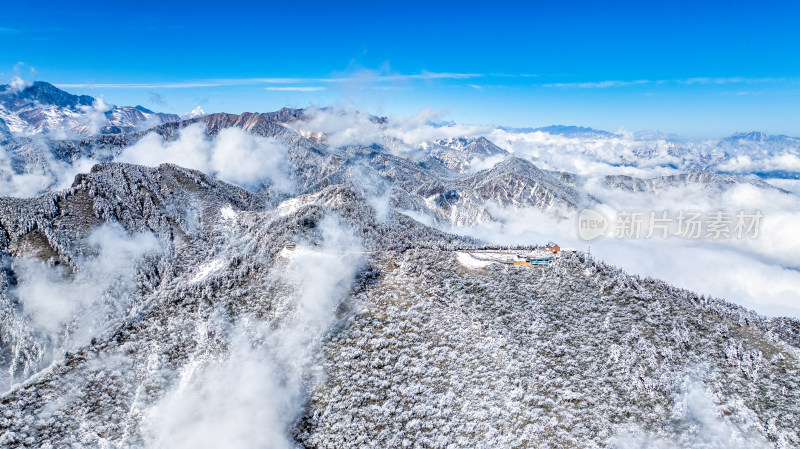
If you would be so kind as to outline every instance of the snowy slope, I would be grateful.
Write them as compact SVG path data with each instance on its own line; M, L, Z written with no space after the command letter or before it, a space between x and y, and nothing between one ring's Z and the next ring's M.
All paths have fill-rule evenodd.
M197 107L188 113L181 116L180 118L181 120L185 120L206 115L206 113L201 106L197 106Z
M52 134L58 136L80 136L100 133L116 133L147 128L163 123L180 119L177 115L157 113L140 106L131 107L107 105L100 100L84 95L78 96L67 93L48 83L37 81L19 91L8 85L0 85L0 120L4 121L8 128L14 135L29 136L41 134Z
M344 145L336 130L312 131L309 111L285 108L271 113L211 114L158 124L147 130L128 129L151 112L139 107L108 110L122 131L73 139L0 135L0 189L0 229L0 447L328 447L578 447L787 448L800 446L800 322L787 318L767 318L730 303L629 274L579 252L565 251L547 269L463 262L464 249L487 248L514 256L518 248L498 247L442 229L461 230L517 215L532 228L599 204L613 193L647 200L699 190L714 200L724 191L737 198L765 198L784 208L794 204L793 194L764 182L760 172L680 171L699 162L710 168L750 154L751 162L794 154L792 137L746 134L724 141L689 144L660 135L635 137L576 127L490 132L483 128L465 137L427 138L443 131L397 126L387 118L359 117L373 138ZM571 171L552 162L580 153L617 166L674 163L670 173L656 176ZM80 109L95 100L43 89L37 98ZM792 211L780 210L788 230ZM149 167L119 161L150 160Z
M201 438L204 444L253 446L278 441L310 447L450 447L604 447L657 442L677 448L723 443L724 447L791 447L800 443L796 422L800 374L800 322L764 318L716 299L703 298L657 281L633 277L598 262L587 268L581 254L567 253L549 270L525 269L495 265L474 270L460 266L452 249L473 244L423 226L397 213L380 222L362 197L347 187L333 185L280 205L196 172L165 165L154 169L106 163L78 179L69 191L30 200L5 200L0 209L4 229L3 248L11 262L3 281L3 354L14 384L0 399L0 427L6 447L80 446L153 447ZM161 247L138 262L126 306L81 340L74 340L81 309L48 334L12 305L28 279L19 269L25 260L44 260L51 271L62 265L78 272L93 269L79 254L91 249L79 243L105 222L118 223L131 233L155 235ZM284 250L287 241L298 242L297 250ZM311 315L314 304L328 304Z

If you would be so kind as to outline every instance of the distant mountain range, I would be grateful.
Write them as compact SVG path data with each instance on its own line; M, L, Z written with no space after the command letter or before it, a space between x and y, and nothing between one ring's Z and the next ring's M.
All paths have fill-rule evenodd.
M541 132L554 135L560 135L565 137L578 138L606 138L616 136L616 134L607 131L594 129L594 128L580 126L552 125L551 126L532 128L528 127L524 128L501 128L503 129L515 132L527 133L536 132Z
M378 179L393 186L393 202L400 207L428 215L435 221L467 226L492 219L485 208L487 203L544 209L573 209L595 202L593 196L582 188L587 176L567 172L541 169L536 162L520 158L483 137L461 137L423 142L412 159L392 155L380 148L356 147L323 157L326 137L322 135L306 139L293 129L309 118L303 109L282 109L273 113L207 114L199 107L182 119L174 115L156 113L141 107L112 107L103 114L107 121L98 136L85 136L86 126L80 122L81 109L97 102L92 97L71 95L45 83L38 82L20 92L11 92L8 86L0 88L4 108L18 111L14 117L25 117L29 120L24 127L8 127L15 138L8 136L5 150L11 163L7 169L18 175L35 173L55 175L52 160L72 164L80 160L111 161L147 133L158 134L168 141L176 139L182 129L197 123L202 124L208 136L213 137L226 128L238 128L255 135L288 140L293 150L303 153L291 158L303 162L295 175L303 188L345 182L359 189L373 189L363 183L363 179ZM708 146L633 141L619 159L609 161L610 165L633 166L663 159L690 175L644 179L627 176L608 175L604 186L639 191L665 188L676 185L697 184L718 186L754 182L741 175L796 177L799 170L739 170L731 164L739 155L748 154L751 162L787 154L800 154L800 139L753 132L736 134ZM543 147L545 151L568 151L571 139L588 139L600 143L619 140L622 136L589 128L569 126L553 126L545 128L517 129L517 133L544 133L566 138L565 147ZM51 142L45 146L26 137L33 129ZM60 138L58 131L83 135L80 139ZM488 169L476 170L483 162L492 161ZM398 144L393 140L386 140L387 149ZM376 117L372 121L380 126L386 120ZM753 184L763 188L774 188L763 182ZM136 130L153 121L155 126ZM18 129L28 130L19 136ZM351 162L341 163L342 156Z
M141 106L130 107L126 106L105 105L102 101L86 95L72 95L46 82L37 81L21 90L17 90L8 85L0 85L0 133L27 136L42 134L50 134L61 137L75 137L84 136L94 133L120 133L144 129L167 122L180 120L179 115L154 112Z

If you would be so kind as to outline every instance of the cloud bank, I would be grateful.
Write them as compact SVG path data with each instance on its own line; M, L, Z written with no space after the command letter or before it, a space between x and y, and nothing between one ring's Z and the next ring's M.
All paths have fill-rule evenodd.
M467 136L478 136L491 131L493 127L470 125L455 125L441 126L439 123L444 112L426 108L421 110L414 116L390 116L380 120L367 112L349 107L343 107L320 109L312 106L305 111L310 120L292 123L298 132L307 136L321 134L328 145L333 149L351 146L369 146L375 144L383 145L393 153L400 155L412 154L419 151L419 147L426 141Z
M152 166L169 163L211 174L221 180L254 190L268 185L280 192L291 192L295 188L289 176L288 151L285 145L272 138L267 138L247 133L239 128L225 128L213 140L205 134L204 124L198 123L182 129L176 140L166 141L156 133L147 134L134 144L125 148L120 155L111 159L116 162L124 162ZM0 196L31 197L50 191L69 187L77 173L87 173L95 163L101 162L101 158L82 158L70 164L55 159L44 140L35 139L14 151L0 145ZM86 126L97 131L106 121L100 119L103 106L97 106L88 114L96 118ZM24 168L20 170L19 158L24 158Z
M250 134L238 128L225 128L213 139L208 138L203 124L197 123L182 129L177 140L167 142L157 133L149 133L134 144L125 148L116 161L152 166L156 166L162 163L173 163L183 167L199 170L211 174L224 181L229 182L248 188L256 189L264 185L270 185L280 191L287 192L292 190L293 186L288 176L287 157L287 148L277 140Z

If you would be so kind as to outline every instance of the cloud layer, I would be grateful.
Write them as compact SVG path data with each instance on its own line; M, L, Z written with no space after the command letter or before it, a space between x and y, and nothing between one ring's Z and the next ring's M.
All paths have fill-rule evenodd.
M271 185L280 191L289 191L293 188L288 176L287 159L287 148L275 139L262 137L247 133L238 128L225 128L213 140L206 137L204 125L197 123L182 129L178 138L173 141L165 141L160 135L153 133L147 134L139 141L125 149L116 160L122 162L153 166L163 163L171 163L209 173L224 181L233 183L248 188L256 189L264 185Z

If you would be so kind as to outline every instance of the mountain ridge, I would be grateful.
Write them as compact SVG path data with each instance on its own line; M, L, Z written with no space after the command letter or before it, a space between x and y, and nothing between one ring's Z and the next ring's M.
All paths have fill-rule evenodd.
M55 134L79 136L99 133L116 133L133 131L143 126L149 127L156 124L179 120L177 115L154 112L140 106L133 107L106 105L103 101L87 95L74 95L64 91L49 83L41 81L36 81L18 91L9 85L0 85L0 119L4 120L13 134L28 136L51 133Z

